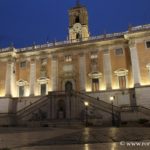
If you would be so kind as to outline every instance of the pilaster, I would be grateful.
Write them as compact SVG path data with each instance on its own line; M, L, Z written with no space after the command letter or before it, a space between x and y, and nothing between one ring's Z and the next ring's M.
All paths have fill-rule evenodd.
M35 91L36 77L36 64L34 59L31 59L30 62L30 96L34 96L35 95Z
M80 90L85 91L86 87L86 61L85 54L81 53L83 54L80 54L79 59L79 69L80 83Z
M136 44L135 41L131 40L129 43L130 53L131 56L132 70L133 75L134 85L136 87L140 86L141 77L140 73L139 60L137 52Z
M52 60L51 65L51 75L52 87L52 91L57 91L58 83L58 58L55 56L53 56L51 62Z
M103 59L104 76L106 85L106 89L112 89L112 73L111 62L109 50L104 50Z
M6 77L5 88L5 96L11 97L9 96L16 96L16 72L15 59L12 58L8 60L7 65Z

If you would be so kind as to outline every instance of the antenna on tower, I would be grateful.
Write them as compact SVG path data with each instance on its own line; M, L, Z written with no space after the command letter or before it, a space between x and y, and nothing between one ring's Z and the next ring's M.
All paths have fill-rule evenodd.
M76 0L76 5L79 6L80 6L80 0Z

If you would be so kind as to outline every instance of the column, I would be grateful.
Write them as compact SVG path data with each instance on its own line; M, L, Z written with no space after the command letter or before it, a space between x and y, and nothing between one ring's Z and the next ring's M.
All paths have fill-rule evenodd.
M136 44L135 41L130 41L129 44L131 58L132 68L133 75L134 85L136 87L140 86L141 77L140 73L139 60L137 52Z
M80 76L79 74L80 86L80 90L85 91L86 87L86 61L85 54L81 53L79 57L79 72Z
M8 97L12 96L16 96L16 69L14 60L12 59L13 60L8 60L6 73L5 86L5 96L9 96Z
M34 96L35 94L35 90L36 76L36 65L35 60L32 59L30 62L30 96Z
M11 96L11 85L10 87L11 83L11 78L12 66L11 61L8 61L7 64L6 76L5 85L5 96Z
M106 89L112 89L112 72L111 63L109 50L104 50L103 61L104 74L106 85Z
M57 91L58 81L58 61L56 56L54 56L52 57L51 66L51 81L52 87L52 91Z

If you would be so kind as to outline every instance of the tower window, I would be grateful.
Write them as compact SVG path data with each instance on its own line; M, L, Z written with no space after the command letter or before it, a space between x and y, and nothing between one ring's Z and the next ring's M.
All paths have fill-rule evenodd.
M80 23L80 20L79 16L76 16L75 19L75 23Z

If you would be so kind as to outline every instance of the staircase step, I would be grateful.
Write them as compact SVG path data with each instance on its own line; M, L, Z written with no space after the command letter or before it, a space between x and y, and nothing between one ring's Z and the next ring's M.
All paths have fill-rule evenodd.
M27 126L32 127L80 127L84 126L84 123L80 121L30 121L32 122L27 122Z

